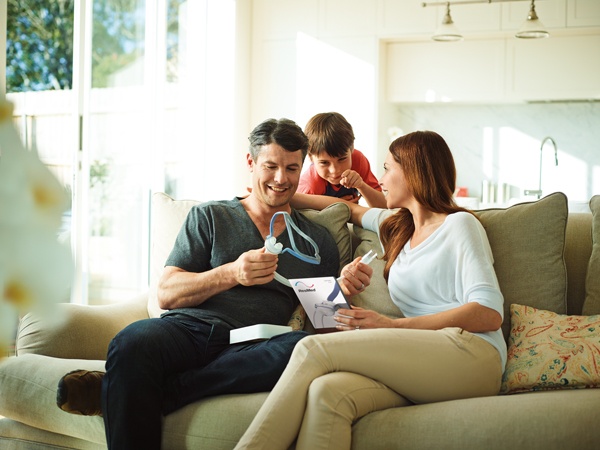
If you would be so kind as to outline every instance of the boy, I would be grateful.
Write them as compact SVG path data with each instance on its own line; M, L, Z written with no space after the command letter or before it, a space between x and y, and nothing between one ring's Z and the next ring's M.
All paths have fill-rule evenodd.
M331 196L357 203L362 195L370 207L386 208L386 201L378 181L371 171L369 162L363 154L354 148L354 134L351 126L341 114L334 112L316 114L308 122L304 129L309 141L308 154L312 163L306 172L302 174L297 192L301 193Z

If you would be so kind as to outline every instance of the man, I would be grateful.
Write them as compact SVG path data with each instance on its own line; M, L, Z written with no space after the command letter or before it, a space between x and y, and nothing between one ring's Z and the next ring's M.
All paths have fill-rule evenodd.
M335 242L326 229L312 223L290 207L290 200L296 191L307 150L307 139L300 127L290 120L268 119L251 132L247 165L252 177L252 190L248 196L227 201L213 201L192 208L177 238L158 285L159 306L168 311L159 318L141 320L128 326L115 337L109 347L105 372L74 371L60 380L57 402L60 408L68 412L88 415L103 414L109 449L159 449L161 444L161 417L203 397L231 393L269 391L275 384L288 361L295 344L307 334L303 331L287 333L259 343L229 344L229 330L259 323L286 324L298 303L293 290L274 279L275 271L286 278L338 275L339 271L339 256ZM288 212L296 224L317 243L322 260L318 265L307 264L286 253L276 255L265 252L264 241L270 233L271 216L280 211ZM286 247L291 246L283 219L277 217L272 234ZM295 240L298 250L309 254L313 247L303 240Z

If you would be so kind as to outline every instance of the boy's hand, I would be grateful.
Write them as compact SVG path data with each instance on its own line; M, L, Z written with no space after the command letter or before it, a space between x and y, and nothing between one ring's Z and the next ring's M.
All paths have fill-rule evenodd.
M342 173L342 178L341 176L340 184L347 188L361 188L363 184L363 180L361 176L354 170L348 169Z

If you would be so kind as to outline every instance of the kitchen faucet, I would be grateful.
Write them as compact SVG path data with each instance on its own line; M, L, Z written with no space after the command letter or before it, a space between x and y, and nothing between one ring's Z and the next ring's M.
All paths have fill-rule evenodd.
M549 141L552 143L554 150L555 165L558 166L558 151L556 143L552 137L548 136L543 139L540 146L539 174L539 181L537 190L524 190L524 195L537 195L537 199L540 199L542 194L542 161L543 149L546 142Z

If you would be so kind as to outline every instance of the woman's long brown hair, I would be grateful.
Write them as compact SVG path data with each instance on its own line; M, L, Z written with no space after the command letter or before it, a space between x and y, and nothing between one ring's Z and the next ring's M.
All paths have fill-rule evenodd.
M399 137L391 143L389 150L395 161L402 167L408 188L418 202L427 209L433 212L450 214L461 211L469 211L457 205L453 198L456 182L456 170L452 154L445 140L435 132L429 131L418 131ZM407 209L401 208L398 212L385 220L380 227L380 237L385 251L383 258L386 262L384 270L384 276L387 282L390 269L402 249L414 233L415 229L412 213Z

